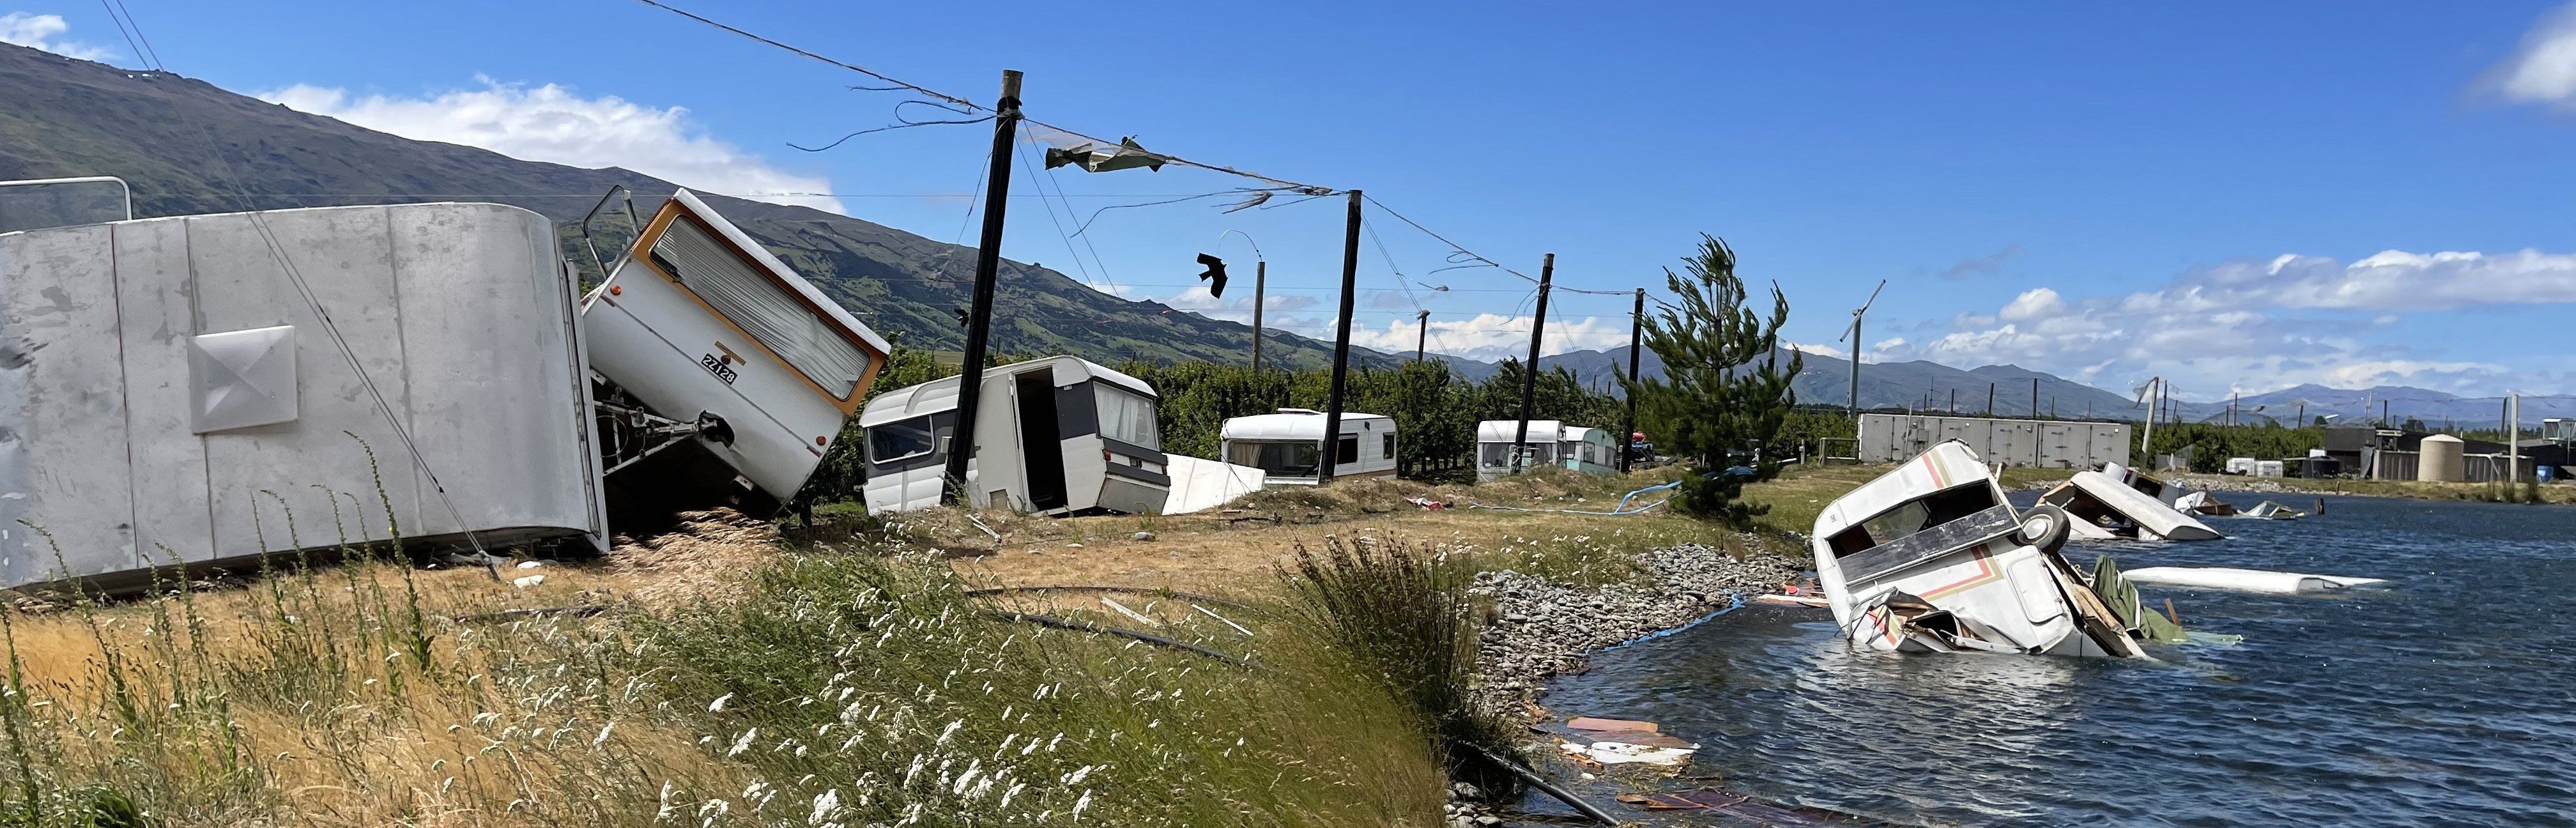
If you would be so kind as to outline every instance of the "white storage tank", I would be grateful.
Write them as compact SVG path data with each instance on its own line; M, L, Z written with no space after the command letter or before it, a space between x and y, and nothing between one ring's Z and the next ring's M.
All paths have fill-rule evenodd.
M387 522L360 438L371 446L402 534L420 544L459 545L470 530L487 546L584 538L600 544L606 532L574 284L559 260L553 223L538 214L504 205L443 203L319 208L122 221L0 234L0 587L52 580L67 573L132 585L149 564L251 561L265 550L332 547L343 525L351 538L386 538ZM59 542L64 570L50 547L18 521L43 527Z
M2421 440L2417 479L2426 482L2461 482L2464 478L2464 441L2458 437L2436 433Z

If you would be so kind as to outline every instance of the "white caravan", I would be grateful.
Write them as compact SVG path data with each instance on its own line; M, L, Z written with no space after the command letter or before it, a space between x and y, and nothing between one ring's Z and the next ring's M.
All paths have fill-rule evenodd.
M1812 546L1823 594L1847 639L1857 645L1892 652L1985 652L2124 657L2144 655L2120 619L2058 551L2066 539L2069 521L2062 511L2045 505L2018 515L1980 458L1960 442L1945 442L1825 506L1813 528Z
M154 565L248 565L263 552L335 546L342 525L353 539L386 540L379 481L403 536L416 547L463 548L469 531L486 548L571 541L604 545L607 530L574 282L561 262L553 222L525 209L495 204L434 203L297 209L115 221L0 234L0 587L85 575L109 591L140 585ZM49 531L55 546L18 521ZM122 203L90 212L120 216ZM370 474L368 448L383 474Z
M1270 485L1313 485L1317 483L1326 414L1309 409L1283 408L1274 413L1231 418L1221 423L1221 460L1232 465L1262 469ZM1392 477L1397 473L1399 450L1397 429L1394 420L1386 415L1345 412L1340 420L1334 471L1336 479L1367 477Z
M762 512L792 497L812 474L884 364L892 346L690 192L681 189L656 212L606 279L583 300L582 315L589 339L591 368L615 386L600 399L613 415L629 394L642 410L626 424L644 447L628 456L613 450L609 481L622 498L697 499L679 488L729 489L746 511ZM683 432L681 440L655 439Z
M985 371L966 483L972 505L1058 516L1100 513L1160 514L1168 501L1171 485L1156 418L1157 393L1141 380L1073 356L1057 356L990 368ZM865 500L872 514L920 509L939 504L943 474L953 443L958 376L886 392L867 403L859 418L867 439Z
M1529 457L1524 463L1524 468L1556 466L1591 474L1607 475L1614 472L1618 443L1610 433L1602 429L1567 425L1555 420L1530 420L1528 427ZM1479 481L1490 481L1513 474L1513 460L1521 421L1517 420L1482 421L1478 426L1477 476Z

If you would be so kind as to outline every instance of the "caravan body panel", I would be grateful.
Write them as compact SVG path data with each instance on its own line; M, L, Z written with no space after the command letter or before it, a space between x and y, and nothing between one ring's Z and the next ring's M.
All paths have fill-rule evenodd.
M0 235L0 460L0 547L0 586L59 577L132 575L147 565L247 560L266 550L335 546L344 527L350 539L386 539L389 516L407 539L446 545L472 530L488 547L553 537L606 538L574 290L557 256L551 221L513 206L453 203L323 208L147 219ZM377 402L379 393L446 490L449 511ZM59 565L49 544L16 523L43 525L63 550ZM351 367L344 345L374 382L372 390Z

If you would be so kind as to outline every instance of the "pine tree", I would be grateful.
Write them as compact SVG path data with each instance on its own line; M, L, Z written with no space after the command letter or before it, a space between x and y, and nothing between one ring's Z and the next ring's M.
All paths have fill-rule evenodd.
M1680 510L1742 528L1769 509L1740 501L1743 483L1774 477L1781 466L1774 458L1752 456L1780 431L1796 400L1790 384L1803 365L1795 354L1784 366L1778 359L1778 330L1788 317L1788 303L1775 284L1768 319L1757 314L1735 269L1736 255L1723 240L1704 234L1698 251L1684 260L1688 278L1666 269L1668 290L1682 300L1644 323L1644 346L1653 349L1664 363L1666 379L1624 379L1625 389L1637 399L1641 426L1658 445L1697 465L1696 473L1686 476L1674 502ZM1749 478L1726 470L1749 465L1754 472Z

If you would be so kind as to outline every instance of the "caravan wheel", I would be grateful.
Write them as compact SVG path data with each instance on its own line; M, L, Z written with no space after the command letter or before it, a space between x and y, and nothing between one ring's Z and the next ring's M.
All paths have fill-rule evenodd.
M2015 535L2020 542L2053 554L2065 543L2071 530L2071 516L2058 506L2043 503L2023 512Z

